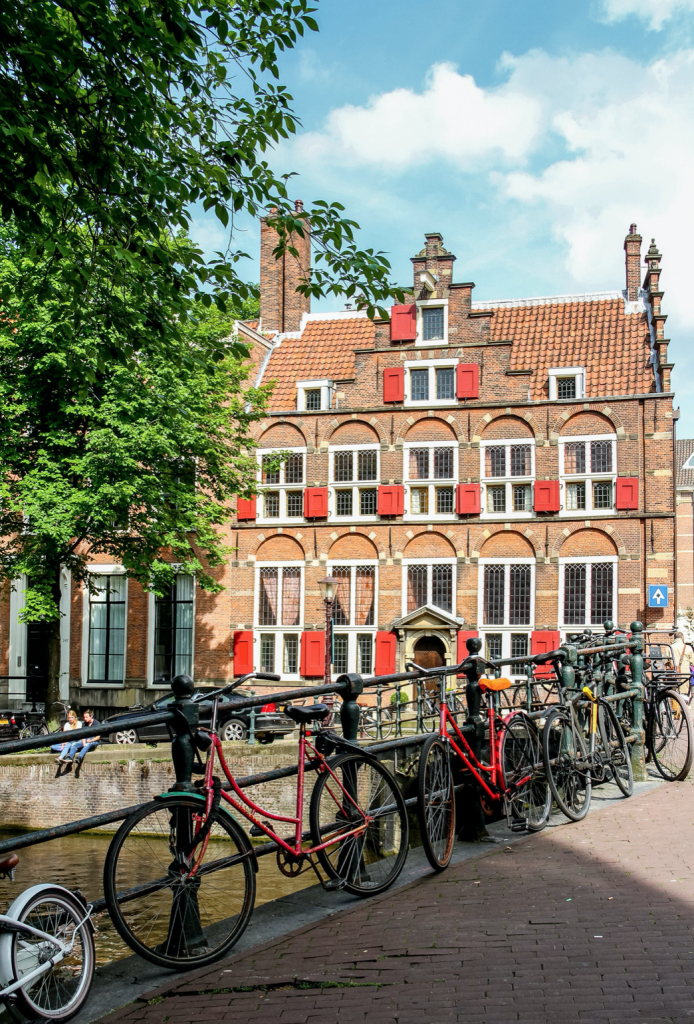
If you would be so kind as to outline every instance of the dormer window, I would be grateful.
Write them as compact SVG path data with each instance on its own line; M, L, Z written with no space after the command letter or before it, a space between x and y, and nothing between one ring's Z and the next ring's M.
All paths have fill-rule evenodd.
M443 306L427 306L422 309L422 336L424 341L440 340L444 340L444 313Z
M307 389L305 393L305 407L307 411L321 410L321 388L316 388L314 389Z
M585 392L585 370L581 367L570 367L566 368L549 369L549 400L572 400L584 398Z
M297 381L297 410L314 411L329 410L332 405L332 381L326 380L319 380L315 381Z

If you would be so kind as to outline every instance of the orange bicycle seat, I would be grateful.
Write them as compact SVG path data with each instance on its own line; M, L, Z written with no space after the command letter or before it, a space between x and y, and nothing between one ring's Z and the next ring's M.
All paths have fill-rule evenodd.
M493 691L497 692L506 689L512 686L513 684L511 680L503 677L497 678L484 678L484 677L479 680L480 689L485 690Z

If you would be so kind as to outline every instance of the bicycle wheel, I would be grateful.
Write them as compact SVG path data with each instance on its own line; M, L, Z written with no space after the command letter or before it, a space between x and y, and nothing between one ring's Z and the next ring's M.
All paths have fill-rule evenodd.
M691 717L685 701L679 693L669 690L663 690L657 695L650 728L649 744L655 764L662 777L668 781L682 781L688 776L694 754Z
M580 821L587 815L590 804L592 791L592 782L586 746L580 729L574 726L569 712L559 707L548 713L542 733L543 757L547 779L552 795L562 813L571 820Z
M601 737L602 745L608 756L608 762L614 781L623 794L628 797L632 795L634 790L633 770L632 766L629 746L626 742L622 728L610 704L601 701L599 705L598 717L599 733Z
M316 853L326 874L336 883L334 887L359 896L369 896L383 892L395 881L402 869L407 855L409 836L409 827L405 803L395 779L380 762L362 755L349 753L330 760L330 770L319 774L313 789L310 806L310 823L313 845L330 844Z
M507 801L510 805L511 815L515 822L524 821L528 831L540 831L547 823L551 810L551 796L542 760L538 735L533 723L521 712L506 719L501 744L500 759Z
M423 732L434 732L438 733L439 727L439 718L440 714L438 701L435 701L430 698L425 698L422 703L422 728Z
M361 729L364 734L371 739L379 740L378 725L378 708L365 708L362 713L361 720ZM391 711L386 708L381 708L381 738L385 740L390 736L393 727Z
M428 738L422 746L418 768L417 810L423 849L430 864L436 871L443 871L448 865L452 855L455 836L455 797L448 745L437 735Z
M95 966L95 953L92 925L86 918L86 908L71 892L59 886L37 885L20 895L9 910L8 915L55 938L55 943L31 934L16 933L3 937L11 943L11 966L14 980L19 980L62 950L64 955L53 967L17 990L17 1002L22 1013L30 1019L40 1018L53 1021L67 1021L77 1013L83 1005L91 988Z
M104 867L104 895L113 924L126 943L139 955L162 967L181 970L211 964L227 953L243 933L252 912L255 896L255 878L252 849L241 827L222 809L213 815L209 841L201 863L193 876L190 872L201 853L202 843L196 839L204 820L204 803L192 796L150 802L124 821L110 844Z

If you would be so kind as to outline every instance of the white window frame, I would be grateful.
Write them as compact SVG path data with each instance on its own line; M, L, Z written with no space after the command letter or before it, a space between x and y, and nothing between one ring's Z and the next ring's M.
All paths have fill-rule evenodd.
M330 410L332 406L333 381L326 379L311 381L297 381L296 385L297 389L297 410L312 412ZM306 410L306 390L321 389L321 403L320 410Z
M295 483L285 483L286 462L282 464L279 471L281 481L277 484L263 484L262 479L262 464L264 456L276 454L276 449L257 449L258 468L257 473L257 483L256 524L271 525L295 524L304 521L303 508L303 492L307 486L306 477L306 446L299 446L280 450L302 455L303 463L303 482L299 484ZM302 516L287 516L287 491L302 491ZM265 517L265 491L279 492L279 517Z
M531 647L531 635L534 627L530 626L480 626L479 633L482 643L481 654L486 658L487 635L501 635L502 641L502 658L508 658L512 657L511 639L513 634L520 634L527 635L528 641L527 645L528 657L530 657ZM508 666L502 666L502 675L510 678L515 682L527 682L527 671L521 666ZM499 562L490 561L490 564L499 564Z
M619 560L617 555L601 555L597 556L569 557L559 559L559 593L558 616L557 620L560 629L570 633L582 631L587 628L602 632L603 622L594 624L589 622L579 623L566 623L564 619L565 575L565 567L569 564L583 564L587 566L600 563L610 563L614 564L613 575L612 615L614 621L618 621L618 588ZM592 582L591 577L591 572L586 571L586 615L590 616Z
M378 596L379 574L378 561L374 559L359 558L357 559L338 559L330 561L327 568L327 575L331 575L335 567L348 567L354 570L358 567L363 566L374 567L374 624L370 626L348 625L341 625L333 624L333 634L346 634L348 638L347 672L360 672L358 664L358 635L370 635L372 639L371 655L372 661L372 675L375 669L375 639L378 628ZM353 623L355 617L356 597L355 572L352 572L350 586L350 619ZM334 675L340 674L333 670Z
M129 592L128 581L126 578L123 674L122 682L109 681L89 683L88 678L90 618L90 593L85 585L82 589L82 643L80 673L81 677L81 687L85 689L98 689L119 690L124 688L127 675L127 666L128 652L127 643L129 600ZM106 576L115 575L124 575L126 570L122 565L112 564L93 564L86 567L89 574Z
M405 370L405 396L404 407L411 408L457 408L459 400L455 396L457 385L455 368L460 360L453 358L440 359L407 360L404 364ZM436 379L435 372L436 368L454 368L454 397L450 399L438 399L433 396L436 390ZM412 389L410 374L412 370L425 370L429 370L429 399L415 400L411 399ZM445 342L433 342L426 345L441 345Z
M378 495L377 497L376 512L372 515L361 515L359 491L363 489L377 491L380 484L381 463L380 456L380 443L369 443L365 444L329 446L329 517L337 522L347 523L353 520L364 522L375 522L379 521L378 510ZM353 474L358 474L358 451L368 451L377 452L377 466L376 479L369 481L352 480L351 486L349 481L340 482L335 481L334 458L335 453L350 451L353 455ZM352 489L352 514L348 516L337 515L337 498L336 491L340 491Z
M155 682L154 677L155 634L156 612L156 595L151 591L147 594L148 604L147 655L147 688L152 688L158 691L171 688L167 683ZM191 678L195 678L196 613L197 601L197 585L194 577L193 596L193 614L191 670ZM171 567L177 575L182 567L182 563L172 563Z
M552 368L548 370L549 384L549 399L553 401L576 401L585 397L585 387L586 375L584 367L565 367L563 368ZM557 379L574 377L576 381L576 394L574 399L557 399Z
M616 432L606 434L592 435L562 436L559 441L560 502L560 517L574 517L584 518L590 517L603 518L616 515L617 439ZM570 443L579 442L588 445L596 441L609 441L612 445L612 471L608 473L592 473L589 468L585 473L567 474L565 470L565 446ZM593 483L610 482L612 490L612 508L607 508L593 509ZM568 509L568 487L569 483L585 483L586 493L586 509ZM590 447L586 449L587 465L590 468Z
M510 519L519 520L533 518L535 514L533 510L533 488L536 472L536 445L535 438L524 438L489 440L480 443L481 519L502 520ZM529 446L531 450L531 473L525 476L510 476L511 461L510 450L512 446ZM486 449L492 447L502 447L506 448L506 464L507 474L502 477L486 476ZM506 510L503 512L488 512L488 502L487 487L505 486ZM513 510L513 485L530 486L530 509L518 512Z
M442 299L431 298L416 301L416 339L415 344L418 346L431 346L444 345L448 344L448 299ZM428 307L443 307L444 328L443 332L444 336L442 339L424 340L423 335L423 319L422 310Z
M450 611L432 603L432 570L428 568L427 579L427 606L434 608L439 608L441 612L455 618L457 614L457 575L456 571L457 559L453 557L415 557L403 559L402 568L402 613L403 617L413 612L408 611L407 602L408 589L407 574L408 567L412 565L452 565L452 607Z
M275 671L285 679L292 680L301 680L301 635L303 631L305 600L305 561L293 560L291 561L256 561L254 583L254 644L253 665L261 666L261 634L275 634ZM300 569L299 582L299 624L291 625L260 625L260 571L264 568L278 569L279 574L285 568L296 568ZM297 663L297 673L285 673L283 668L284 662L284 636L296 634L298 638ZM282 620L282 587L278 579L278 598L277 619Z
M478 623L480 623L480 631L486 633L512 633L531 632L534 628L535 614L536 564L535 558L517 558L492 557L488 558L480 558L478 564ZM505 574L504 625L486 624L484 617L484 568L490 565L503 565L507 568ZM510 567L516 565L527 565L531 567L530 597L530 620L528 624L510 624L510 588L509 583Z
M456 487L459 481L459 444L457 440L447 441L405 442L403 448L403 477L405 486L406 508L402 521L415 522L442 521L449 521L456 518ZM419 449L426 448L430 451L429 462L430 472L433 472L433 451L437 448L453 448L453 477L435 480L432 476L426 480L411 479L409 475L410 465L409 453L411 449ZM442 487L450 487L453 491L453 510L449 513L439 513L435 512L436 500L435 490ZM412 503L411 490L422 488L428 488L428 505L429 511L425 513L412 513L411 508Z

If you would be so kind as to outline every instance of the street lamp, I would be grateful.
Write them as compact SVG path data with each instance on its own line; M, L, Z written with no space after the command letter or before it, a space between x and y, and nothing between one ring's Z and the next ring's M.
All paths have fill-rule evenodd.
M330 683L332 655L332 611L337 587L340 581L335 577L328 575L319 581L319 585L323 599L325 607L326 624L325 629L325 657L324 680L325 686Z

